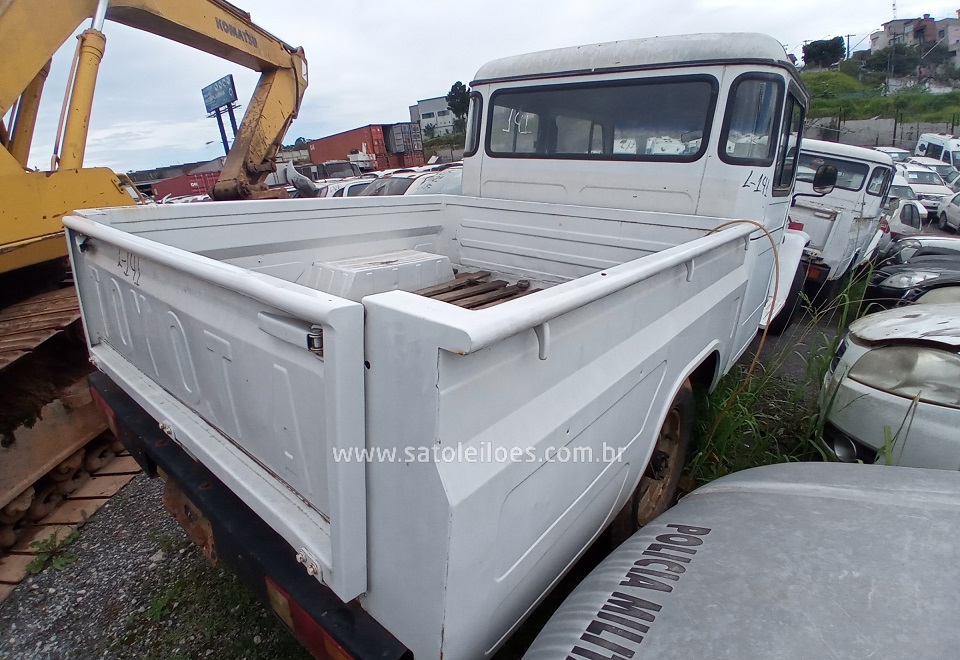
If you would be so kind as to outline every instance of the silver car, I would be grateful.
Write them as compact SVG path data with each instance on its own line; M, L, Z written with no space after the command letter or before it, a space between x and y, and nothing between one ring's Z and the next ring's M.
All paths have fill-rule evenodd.
M927 304L921 299L917 304L868 315L851 324L825 379L820 403L827 420L823 435L824 442L841 462L882 463L905 466L960 470L960 356L960 303ZM958 286L932 290L941 298L950 291L956 300Z
M951 196L944 198L939 205L937 213L938 226L941 230L945 230L949 227L956 232L960 227L960 192Z

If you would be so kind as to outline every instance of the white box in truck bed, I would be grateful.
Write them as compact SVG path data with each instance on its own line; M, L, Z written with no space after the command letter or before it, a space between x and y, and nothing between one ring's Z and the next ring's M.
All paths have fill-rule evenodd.
M359 597L362 607L419 656L469 657L495 648L619 511L644 472L671 400L696 369L712 383L738 356L733 337L742 324L757 324L757 311L741 308L748 275L744 260L753 226L741 225L711 233L720 218L458 197L221 203L84 211L65 219L91 354L98 365L164 427L174 440L209 469L290 543L344 601ZM436 256L425 263L451 263L463 275L482 270L511 293L500 304L482 297L474 310L444 299L401 290L372 291L358 303L314 288L313 264L376 261L405 250ZM375 281L386 288L409 284L399 277Z
M397 289L412 291L440 285L454 279L455 274L448 257L415 250L400 250L377 255L357 257L314 263L308 276L303 283L310 288L327 292L354 301L359 301L366 295Z

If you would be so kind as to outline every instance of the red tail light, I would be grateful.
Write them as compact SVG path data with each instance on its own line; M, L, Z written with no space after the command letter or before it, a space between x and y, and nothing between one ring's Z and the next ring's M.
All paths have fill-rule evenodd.
M787 226L789 230L802 231L804 228L804 224L799 222L790 221Z
M353 660L353 656L346 652L320 624L314 619L292 598L269 577L265 578L269 600L274 611L315 658L323 660Z

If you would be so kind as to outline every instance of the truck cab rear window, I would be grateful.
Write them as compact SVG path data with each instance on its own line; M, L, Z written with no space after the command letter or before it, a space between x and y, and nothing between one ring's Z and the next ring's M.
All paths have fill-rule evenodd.
M860 190L869 171L869 166L865 164L801 152L799 160L799 167L797 175L798 180L812 183L815 173L821 165L832 165L838 170L836 188L854 191Z
M493 156L548 158L579 158L605 160L639 160L692 161L698 159L705 149L717 96L717 81L709 76L686 76L601 84L564 85L501 91L493 96L487 130L487 152Z

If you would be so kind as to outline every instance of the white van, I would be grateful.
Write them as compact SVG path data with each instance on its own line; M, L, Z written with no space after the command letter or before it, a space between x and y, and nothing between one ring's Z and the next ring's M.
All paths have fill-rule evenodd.
M873 149L803 138L800 150L795 199L790 212L790 226L807 233L811 239L804 251L808 282L818 288L829 288L866 257L877 233L879 218L894 172L893 162L889 156ZM836 185L830 194L815 195L811 184L815 171L824 164L835 167L838 173Z
M920 136L914 153L918 156L924 156L937 159L960 169L960 139L953 135L945 134L925 133Z

